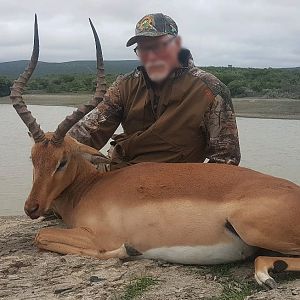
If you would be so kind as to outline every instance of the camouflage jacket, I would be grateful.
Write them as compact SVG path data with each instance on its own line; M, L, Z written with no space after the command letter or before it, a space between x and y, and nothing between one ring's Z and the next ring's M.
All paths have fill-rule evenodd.
M131 73L119 76L115 82L109 87L103 101L88 115L70 130L69 134L79 141L98 149L102 148L112 136L118 126L122 124L125 133L117 136L116 143L121 145L121 150L117 148L118 160L127 161L126 165L143 161L190 162L202 162L207 158L209 162L233 164L238 165L240 161L240 151L237 125L229 89L213 75L195 67L190 53L187 49L183 49L180 58L182 67L175 70L169 78L170 84L160 96L159 101L153 94L152 84L143 67L139 67ZM181 152L180 156L171 156L157 155L158 152L174 151ZM174 114L174 118L170 118L169 123L160 121L168 116ZM197 144L198 135L201 146L192 149L192 143ZM193 127L193 131L184 131L185 127ZM195 139L192 134L197 131ZM183 139L188 135L190 139ZM191 144L184 147L184 143ZM165 142L157 142L161 139ZM168 147L162 143L168 143ZM195 154L195 150L201 153Z

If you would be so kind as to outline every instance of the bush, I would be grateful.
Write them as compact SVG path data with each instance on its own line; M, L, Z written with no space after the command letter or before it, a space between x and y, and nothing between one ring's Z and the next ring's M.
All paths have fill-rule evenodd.
M262 97L278 97L276 98L285 97L300 99L300 69L275 69L271 68L265 69L243 68L208 67L203 69L215 75L228 86L233 97L249 97L253 96Z
M214 67L205 67L204 70L213 74L228 86L233 97L273 97L280 98L285 97L300 99L300 69L267 69ZM96 84L96 78L95 74L62 74L60 75L49 75L31 79L27 86L27 90L51 93L69 93L86 92L91 93L95 90ZM4 77L0 77L0 96L4 96L9 95L12 81ZM107 74L106 79L108 86L116 79L117 75Z
M12 81L5 77L0 77L0 97L8 96L10 93L10 88L12 85Z
M50 75L42 77L36 78L29 82L27 86L27 90L32 90L50 93L60 93L64 92L66 93L89 92L94 92L96 85L96 79L94 74L78 74L68 75L70 74L64 75ZM106 76L106 80L109 86L115 79L117 76L108 74Z

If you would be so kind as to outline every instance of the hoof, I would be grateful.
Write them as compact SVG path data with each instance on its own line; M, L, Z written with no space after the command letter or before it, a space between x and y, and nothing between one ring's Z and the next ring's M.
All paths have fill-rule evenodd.
M265 286L270 289L275 289L277 288L277 284L275 280L272 278L268 278L270 279L267 279L264 283Z
M270 276L268 273L258 272L259 273L255 273L255 278L258 284L263 287L267 289L273 289L277 288L277 284L275 280L271 277Z

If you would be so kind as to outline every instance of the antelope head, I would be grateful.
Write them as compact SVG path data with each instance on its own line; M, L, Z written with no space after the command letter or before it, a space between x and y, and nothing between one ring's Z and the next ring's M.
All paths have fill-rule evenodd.
M11 89L11 93L10 98L16 111L27 127L30 135L34 142L31 151L31 155L33 166L33 185L30 193L25 203L24 209L27 215L33 219L37 218L47 212L53 202L75 179L77 172L78 165L77 161L79 153L86 153L103 157L103 162L107 162L104 156L94 148L82 144L67 135L68 130L102 101L106 90L103 59L100 42L96 31L91 20L89 20L93 33L96 45L97 65L97 82L95 94L89 103L81 106L59 124L55 132L50 132L44 133L27 107L22 97L22 93L36 66L38 61L39 51L39 41L38 32L37 17L35 14L34 33L34 44L31 59L27 68L14 83Z

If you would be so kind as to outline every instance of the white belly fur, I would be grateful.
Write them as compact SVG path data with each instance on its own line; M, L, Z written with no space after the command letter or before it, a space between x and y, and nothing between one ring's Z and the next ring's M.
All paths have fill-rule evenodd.
M221 243L213 245L185 246L178 246L157 248L148 250L143 253L143 258L152 259L158 259L163 260L168 262L184 264L219 264L232 262L236 261L243 260L250 256L255 252L255 248L248 245L243 242L240 238L236 237L232 241L231 243Z

